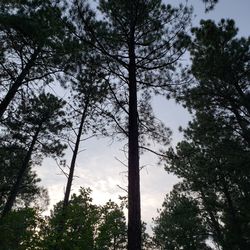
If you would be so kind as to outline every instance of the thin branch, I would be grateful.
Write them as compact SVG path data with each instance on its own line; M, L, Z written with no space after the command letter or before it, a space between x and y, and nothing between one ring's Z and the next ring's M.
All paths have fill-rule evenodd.
M117 187L126 192L127 194L128 192L128 190L124 188L117 184Z
M166 158L166 155L159 153L153 150L143 146L139 146L140 149L143 149L148 151L156 155L161 157Z
M120 163L127 168L128 168L128 166L120 160L118 159L120 158L115 157L116 160Z

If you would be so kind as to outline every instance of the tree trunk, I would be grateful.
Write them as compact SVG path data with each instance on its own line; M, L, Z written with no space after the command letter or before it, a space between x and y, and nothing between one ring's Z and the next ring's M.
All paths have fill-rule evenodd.
M8 91L6 95L0 104L0 121L2 117L8 106L16 94L18 90L23 83L24 78L27 76L30 70L33 66L36 59L40 51L39 49L36 49L33 54L32 54L30 59L22 71L16 79Z
M70 193L72 185L74 173L75 165L79 148L82 133L88 107L89 99L88 101L88 97L81 117L80 125L78 131L74 149L72 159L71 158L70 170L67 182L66 189L64 197L62 209L57 230L57 242L60 242L64 228L65 224L65 220L67 213L67 208L69 203ZM55 246L55 250L60 250L60 244Z
M141 218L140 195L140 187L139 164L139 146L138 139L139 135L138 126L137 96L136 70L135 53L134 30L134 25L133 22L130 28L129 53L129 125L128 132L129 136L128 141L128 250L141 250Z
M74 174L75 164L77 156L81 138L83 127L86 116L86 114L88 106L88 101L87 101L84 108L81 119L80 125L79 127L77 136L74 149L72 158L70 166L70 170L67 182L63 205L63 212L67 206L68 206L70 194L73 178Z
M2 214L2 219L8 213L10 212L12 208L16 198L21 184L25 173L29 165L29 161L30 161L33 150L39 134L41 129L42 124L40 124L35 133L32 140L31 144L20 169L15 183L14 184L10 192L10 194L4 207Z

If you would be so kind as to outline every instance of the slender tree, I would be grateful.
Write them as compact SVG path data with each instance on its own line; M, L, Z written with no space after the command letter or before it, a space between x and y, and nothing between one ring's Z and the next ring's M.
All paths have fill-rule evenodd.
M19 146L12 145L8 146L7 145L0 148L0 156L1 160L0 167L0 211L1 211L9 195L9 193L16 179L16 177L20 168L20 163L24 157L27 151ZM31 163L26 171L19 189L19 192L15 203L15 207L26 207L30 205L35 205L39 204L42 209L46 209L46 205L48 204L48 194L46 189L39 185L40 179L37 175L31 168Z
M99 58L93 58L87 58L87 61L78 60L77 64L73 70L72 68L70 75L67 79L71 93L72 97L69 97L70 107L71 112L76 120L77 126L77 130L74 129L75 124L72 124L74 132L76 137L72 147L71 145L72 152L72 156L65 194L63 204L63 208L66 208L68 204L70 196L70 190L71 190L75 166L80 145L83 135L88 136L90 132L94 134L98 130L104 130L103 120L101 114L102 110L101 105L105 98L106 92L106 86L103 82L104 80L103 73L98 66L98 62L94 62ZM71 138L70 140L72 145L73 138ZM86 53L88 52L81 51L81 53Z
M19 192L20 188L22 182L30 162L32 154L35 152L39 154L50 155L60 155L65 147L66 146L61 144L58 138L53 138L53 135L56 135L65 127L66 123L63 118L64 112L62 109L64 103L56 97L51 94L42 93L37 97L29 99L28 103L22 105L15 117L12 116L6 123L7 128L11 130L13 139L17 138L21 143L25 143L27 147L26 154L20 163L19 170L14 183L12 187L2 213L3 218L11 209Z

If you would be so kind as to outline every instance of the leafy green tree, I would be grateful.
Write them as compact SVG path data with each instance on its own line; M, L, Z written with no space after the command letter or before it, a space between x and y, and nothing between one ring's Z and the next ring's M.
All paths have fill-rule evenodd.
M127 232L126 219L123 212L121 207L118 206L118 205L111 201L108 201L101 209L101 218L97 230L96 245L95 249L101 250L122 249L126 249L127 242L127 238L126 234Z
M0 99L0 117L1 121L5 111L13 99L20 91L24 85L30 85L35 82L41 86L41 81L48 83L53 80L52 74L61 71L64 67L65 57L69 58L69 51L72 50L70 43L71 38L68 33L70 26L63 17L60 9L54 0L36 1L38 0L25 0L23 1L1 1L0 6L0 46L1 50L0 69L0 77L1 83L0 88L1 92Z
M87 249L95 250L114 249L126 249L127 238L126 237L126 220L122 208L110 200L105 205L101 206L94 205L91 196L90 198L91 190L89 189L81 188L79 195L73 194L66 209L64 225L64 230L59 233L60 239L58 236L58 231L57 229L61 222L61 218L63 202L59 202L55 207L47 221L47 225L44 225L41 230L41 234L43 249Z
M37 210L29 208L23 208L18 210L12 211L5 217L0 222L0 232L1 230L0 239L1 249L8 250L14 249L19 250L28 250L39 249L39 236L38 231L42 225L43 221Z
M200 213L198 201L181 193L176 186L169 195L167 195L158 216L154 221L155 225L153 229L154 235L154 239L157 246L161 249L166 249L170 250L181 249L185 250L196 249L207 250L212 249L206 244L206 240L208 240L209 236Z
M60 238L58 238L58 232L57 227L61 222L62 202L59 202L55 207L49 219L47 228L45 228L45 234L44 239L45 249L57 249L57 248L65 250L76 249L83 249L90 250L94 249L94 238L96 230L96 226L100 216L98 206L92 204L92 199L90 195L91 190L82 188L79 195L73 194L67 207L67 210L63 232L60 232Z
M60 140L57 136L67 124L64 118L64 111L62 110L64 102L53 95L42 93L38 97L30 98L28 103L22 103L21 107L17 111L14 116L7 118L5 124L10 136L10 140L5 138L5 144L13 145L14 142L25 146L25 153L19 163L19 169L17 175L10 192L2 213L3 218L11 209L19 192L20 187L24 177L30 165L31 158L35 153L37 157L48 156L61 155L65 145L61 144Z
M112 93L112 100L115 100L116 105L112 114L115 119L118 130L123 132L128 138L128 237L128 249L141 249L141 233L139 163L139 141L142 141L143 134L140 133L139 122L150 121L147 115L151 113L150 103L151 91L159 93L168 88L171 81L173 72L179 58L184 52L183 48L184 38L185 29L189 21L190 15L190 11L187 7L173 8L169 5L166 6L157 0L145 1L138 0L134 1L117 1L110 0L106 1L100 1L97 8L104 21L96 21L94 12L91 13L90 8L86 3L88 1L74 1L71 13L74 14L77 31L85 29L83 35L79 34L83 41L90 43L104 58L104 67L110 74L109 80ZM145 125L147 135L151 136L157 140L164 138L157 133L156 129L162 126L152 126L148 129ZM166 136L170 133L163 129L159 130ZM123 116L114 116L120 112L123 112ZM143 97L140 102L138 97Z

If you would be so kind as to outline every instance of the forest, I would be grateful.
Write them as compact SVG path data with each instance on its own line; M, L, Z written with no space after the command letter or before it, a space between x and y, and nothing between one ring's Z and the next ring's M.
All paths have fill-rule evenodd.
M194 10L188 1L173 5L163 0L0 0L0 250L214 250L250 250L250 37L240 36L237 24L233 19L223 18L218 22L210 19L201 19L198 25L193 26ZM93 201L92 190L83 183L78 191L72 189L75 179L75 172L80 164L77 160L81 151L81 145L86 139L107 138L124 144L125 163L127 183L123 190L125 195L119 197L119 203L108 199L105 204L97 204ZM147 152L157 158L157 164L168 173L178 177L178 181L162 202L156 217L152 219L152 232L149 232L141 214L144 205L141 198L140 174L142 169L141 156ZM151 100L157 96L174 101L190 113L191 119L186 127L178 128L184 137L175 145L170 144L172 134L170 128L155 115ZM47 167L43 163L49 158L65 177L63 199L55 204L48 215L49 198L48 187L41 185L41 179L35 169ZM199 0L203 7L202 13L213 12L220 0ZM65 154L71 160L66 163Z

